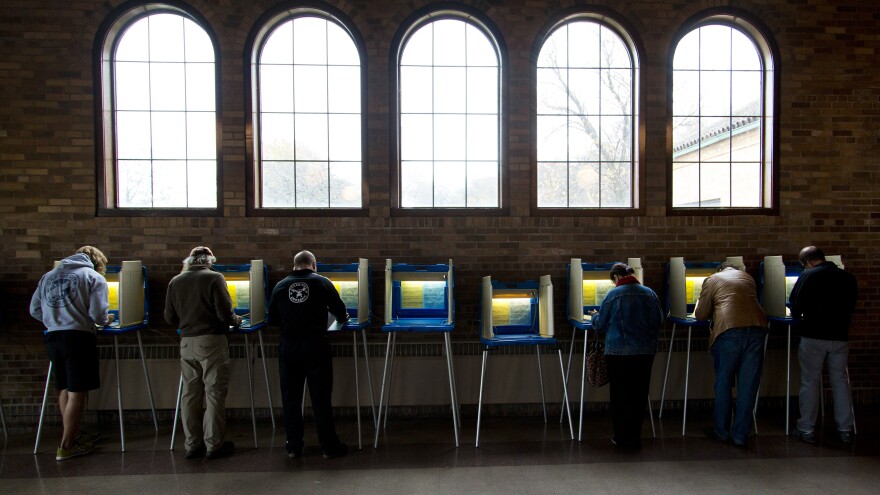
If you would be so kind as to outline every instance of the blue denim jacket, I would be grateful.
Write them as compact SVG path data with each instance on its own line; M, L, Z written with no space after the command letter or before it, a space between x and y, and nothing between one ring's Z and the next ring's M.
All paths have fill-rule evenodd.
M622 284L609 291L602 304L598 313L592 316L592 326L599 334L606 333L605 348L605 355L625 355L656 354L658 345L659 331L664 321L664 316L659 298L651 289L638 283Z

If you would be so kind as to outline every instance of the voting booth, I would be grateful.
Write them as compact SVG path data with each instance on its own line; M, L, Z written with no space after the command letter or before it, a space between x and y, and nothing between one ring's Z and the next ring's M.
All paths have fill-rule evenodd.
M230 334L244 335L246 369L247 369L251 411L254 447L258 446L257 441L256 418L254 402L253 368L251 358L252 351L249 337L253 332L257 334L262 362L269 408L273 427L275 429L274 407L272 402L271 389L266 361L266 356L262 333L267 324L268 270L262 260L253 260L248 264L232 265L216 264L211 267L224 275L234 312L242 318L241 326L229 328ZM173 451L180 408L183 379L182 373L180 377L170 448Z
M590 331L592 327L590 311L598 311L607 293L616 286L610 279L610 270L616 262L596 263L583 262L581 258L572 258L567 267L567 284L568 288L567 309L568 322L573 328L565 377L568 384L571 368L573 352L578 334L582 332L584 344L583 348L579 416L578 441L582 440L583 420L583 409L585 397L585 384L586 358ZM628 258L626 263L635 271L635 276L640 282L644 279L641 258ZM564 419L566 408L562 408L560 422ZM651 415L652 426L653 430L653 415Z
M561 349L555 336L553 317L553 288L550 275L541 276L539 282L530 281L510 284L491 280L490 275L482 278L480 307L481 321L481 342L483 346L476 438L476 448L479 444L483 393L489 350L506 346L534 346L536 350L540 386L545 424L547 419L540 351L540 345L554 346L558 353L564 393L564 405L569 407ZM569 412L570 432L573 440L573 428Z
M105 276L108 288L109 313L114 316L114 321L99 331L98 336L112 335L113 340L121 450L125 452L125 436L124 432L122 387L119 369L119 352L118 339L120 335L131 332L136 333L141 363L143 369L152 416L154 428L158 432L158 427L150 378L145 361L141 334L141 330L146 329L149 323L149 305L147 268L139 261L123 261L121 265L107 266ZM54 365L50 361L35 441L34 454L38 452L48 392ZM60 261L55 261L54 267L60 266Z
M393 358L397 334L401 332L430 333L442 333L444 340L456 447L459 447L459 430L460 420L452 357L452 349L450 335L455 326L454 274L452 258L447 264L412 265L408 264L394 264L391 259L386 259L385 274L385 309L382 330L388 334L377 418L377 425L383 425L382 413L384 408L386 422L391 379L393 371ZM378 445L380 428L376 428L374 446Z
M374 428L377 428L377 420L368 350L366 339L366 330L371 324L371 272L368 259L360 258L357 263L341 264L335 264L317 263L317 273L329 279L333 284L344 303L350 319L344 324L337 323L332 315L328 316L332 321L328 329L329 333L352 332L352 354L354 367L358 436L358 448L362 449L359 376L358 365L357 333L361 334L365 369L367 373L369 392ZM305 392L303 398L303 409L305 404Z
M693 313L701 292L703 281L708 277L717 272L720 262L685 262L684 257L671 257L667 268L667 319L673 323L672 331L668 347L666 368L664 378L658 417L662 418L674 340L676 330L680 325L688 329L684 392L682 435L686 434L687 406L692 329L695 327L708 331L710 325L708 321L699 321L694 318ZM743 271L745 267L742 256L726 257L726 262L732 263Z

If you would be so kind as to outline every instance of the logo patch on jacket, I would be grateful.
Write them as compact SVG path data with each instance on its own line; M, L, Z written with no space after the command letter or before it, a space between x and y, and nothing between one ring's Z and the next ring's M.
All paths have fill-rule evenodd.
M47 301L49 307L59 308L69 306L76 298L77 293L74 289L77 284L77 277L72 274L58 274L48 279L46 285L45 293Z
M294 282L289 288L289 298L291 302L296 303L303 303L308 299L309 295L309 288L307 284L302 282Z

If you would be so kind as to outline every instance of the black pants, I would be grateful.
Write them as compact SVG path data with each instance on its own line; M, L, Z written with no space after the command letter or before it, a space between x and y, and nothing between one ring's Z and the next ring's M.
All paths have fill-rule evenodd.
M606 355L607 370L610 386L610 405L615 441L619 446L628 447L640 447L641 430L646 410L654 355L648 355Z
M329 342L325 335L308 337L282 337L279 348L280 358L279 368L287 446L289 451L302 450L303 444L303 419L301 411L304 384L307 380L321 449L326 452L336 450L340 443L335 430L331 401L333 382L332 360Z

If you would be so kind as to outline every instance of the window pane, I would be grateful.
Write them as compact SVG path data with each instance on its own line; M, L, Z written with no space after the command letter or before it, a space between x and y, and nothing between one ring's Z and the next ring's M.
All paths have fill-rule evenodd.
M184 52L184 39L183 18L173 14L156 14L149 17L149 57L152 62L181 62L185 61Z
M564 161L568 158L567 155L568 148L567 141L567 117L538 116L537 121L537 157L538 161Z
M429 66L433 64L433 31L429 25L419 29L410 36L405 43L402 52L400 66L409 66L416 65Z
M360 67L328 67L328 110L332 112L355 113L360 114L361 108L361 90Z
M263 114L261 118L260 133L261 131L261 152L263 160L291 160L295 159L294 147L294 120L292 114Z
M294 61L295 64L306 64L327 65L327 56L326 31L327 21L314 17L300 17L293 21L294 25L293 31Z
M152 151L154 159L171 159L178 160L186 157L186 114L182 112L153 112L152 117ZM181 173L185 178L185 162L178 165L184 169Z
M262 188L263 192L262 199L262 207L293 207L296 205L295 198L295 166L293 162L284 162L262 161Z
M760 71L762 68L759 55L754 42L741 32L734 29L732 32L732 38L731 42L732 48L732 69L737 70L745 70Z
M732 72L732 87L731 102L732 115L739 116L759 116L761 113L761 97L762 89L761 76L760 72Z
M433 111L433 69L429 67L401 67L400 71L401 87L400 92L401 112L406 113L429 113Z
M566 89L566 73L554 68L550 69L539 69L537 71L537 91L538 95L537 108L537 114L542 115L552 114L555 115L564 115L568 112L567 107L568 95Z
M201 27L188 19L184 19L185 53L185 60L188 62L202 62L213 63L215 61L214 56L214 48L209 36Z
M736 207L759 207L761 204L760 192L761 178L761 170L760 163L737 163L732 166L731 206Z
M184 110L186 107L186 92L184 64L152 63L150 70L150 97L153 110Z
M195 64L186 64L186 110L214 111L216 107L215 84L215 66L212 64L199 63Z
M731 103L730 94L730 72L725 71L717 72L710 72L702 71L700 74L700 91L701 113L704 116L719 116L730 115L730 107Z
M333 23L327 23L328 63L332 65L339 65L360 66L360 56L356 46L351 36L339 26Z
M466 117L463 115L436 115L434 118L434 137L435 149L434 158L437 160L462 160L466 159Z
M151 158L151 135L150 112L118 112L116 116L116 155L118 160L133 159L147 159Z
M149 110L150 106L150 101L147 81L149 81L149 64L137 62L119 62L115 64L115 80L116 110Z
M177 207L187 207L187 169L186 162L173 160L153 160L153 206L166 208Z
M471 115L467 117L467 123L466 127L467 131L466 139L467 143L467 156L468 160L498 160L498 139L497 116Z
M698 144L699 140L699 119L695 116L677 117L673 118L673 156L676 161L699 161L699 156Z
M752 120L742 124L739 128L735 129L735 133L732 141L731 160L735 162L759 162L761 157L761 141L759 120Z
M400 132L401 136L401 154L403 160L429 160L433 158L433 118L429 115L402 115Z
M132 24L124 30L117 46L114 60L118 62L123 61L149 61L149 31L148 20L144 18Z
M216 139L216 119L214 113L200 112L190 112L186 114L187 159L216 159L217 140Z
M573 68L587 68L596 69L600 67L600 59L601 51L593 48L600 46L600 26L594 22L572 22L567 27L568 38L567 41L569 48L567 66ZM567 30L563 28L559 30L560 34Z
M673 83L673 116L697 116L700 106L699 77L700 73L697 71L675 71Z
M602 71L601 103L602 113L606 115L632 115L632 71L628 69L610 69Z
M327 207L329 200L328 164L325 162L306 162L298 161L296 164L296 172L297 176L296 185L296 206L310 208Z
M188 207L212 208L217 206L217 191L216 162L212 160L208 161L193 161L191 160L187 162L188 182Z
M700 160L704 162L711 161L716 162L721 161L730 162L730 118L724 118L710 117L700 119Z
M569 147L568 154L568 159L572 161L598 161L600 158L600 117L596 116L589 117L585 116L573 116L569 119L568 136Z
M498 114L498 72L497 68L474 68L472 67L467 69L467 113L487 113Z
M716 25L710 25L699 28L700 49L700 70L729 70L731 67L731 28L726 26Z
M293 99L293 65L284 66L280 65L264 65L260 67L260 78L259 76L261 112L292 112L294 108Z
M324 114L313 115L303 114L297 114L295 117L295 128L296 136L295 141L296 160L328 160L328 116Z
M603 26L601 29L601 39L602 67L609 68L632 68L631 56L628 48L620 37L608 28Z
M598 115L603 112L614 111L610 108L604 108L600 106L600 97L605 89L601 87L600 74L600 69L579 69L566 71L568 74L568 95L569 113L577 115Z
M361 115L329 115L329 160L361 161Z
M434 168L434 206L439 207L462 207L466 206L466 164L463 162L437 162Z
M433 65L438 66L466 66L465 27L465 23L458 20L439 20L432 23L434 34L433 42L434 50L433 49L434 56Z
M401 207L428 207L433 206L433 166L432 162L419 162L403 161L401 164Z
M360 208L362 206L361 193L362 188L361 163L339 162L330 162L330 207Z
M498 166L497 162L486 162L470 161L467 165L467 206L472 207L497 207L499 194L498 187Z
M699 207L700 187L699 170L700 166L698 163L675 163L673 167L673 207Z
M700 166L700 205L710 207L730 207L730 165L726 163L709 164L705 163Z
M632 207L631 197L632 187L632 170L630 162L607 162L602 165L601 171L602 175L601 202L602 206L609 207Z
M567 202L568 196L568 182L567 163L563 162L538 162L537 171L538 193L538 207L564 207L568 206Z
M496 53L491 43L483 33L473 25L466 24L467 60L467 65L471 67L479 66L486 67L496 67L499 65Z
M595 208L600 206L600 195L599 164L595 162L591 163L571 162L570 167L569 198L569 207L591 207Z
M465 67L436 67L433 74L434 78L433 90L434 94L434 111L437 113L465 113L467 100L466 99L467 90L466 85L467 80Z
M316 67L296 65L294 71L294 79L295 99L294 104L296 112L327 112L327 66Z
M674 70L700 70L699 61L700 45L699 30L694 30L683 37L676 46L673 61L673 66Z
M289 21L280 25L274 29L263 45L260 51L260 64L293 64L293 23Z
M602 141L601 152L601 157L603 161L631 161L633 144L632 121L630 117L620 116L607 116L601 118L601 137Z
M120 207L148 207L152 206L152 173L151 162L148 160L120 160L118 163L118 202Z

